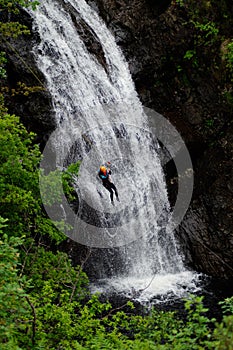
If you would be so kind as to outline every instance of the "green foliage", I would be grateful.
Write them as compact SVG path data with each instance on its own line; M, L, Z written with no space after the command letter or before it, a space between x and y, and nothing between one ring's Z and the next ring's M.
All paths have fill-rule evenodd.
M213 43L217 38L219 33L219 29L217 27L216 29L216 24L210 21L206 23L201 23L197 21L197 22L192 21L192 22L197 30L198 29L200 32L200 33L197 37L197 44L207 46Z
M193 58L193 56L194 58L196 54L195 50L190 50L186 51L186 52L184 56L184 58L189 60Z
M19 265L19 259L20 255L17 247L25 242L22 239L15 237L8 238L5 234L0 242L0 301L1 305L0 312L0 349L5 350L48 349L81 349L76 339L80 318L77 311L82 308L80 303L86 294L86 286L88 281L86 275L82 272L80 267L72 267L67 255L63 253L59 253L55 254L41 247L37 247L33 244L30 251L25 251L23 258L24 261L22 266ZM0 232L6 221L0 217ZM30 281L30 285L25 278L26 274Z
M224 53L224 57L226 61L226 66L229 72L230 72L231 78L231 82L233 82L233 40L231 40L227 45L225 55Z
M30 30L24 25L18 22L13 22L15 21L7 20L9 21L5 22L0 21L0 33L2 40L4 40L7 44L10 37L16 39L18 36L23 34L26 35L30 34ZM38 1L24 0L0 0L0 11L4 11L3 10L17 14L19 13L19 6L26 7L31 7L34 11L39 3ZM6 78L6 71L4 67L7 61L4 52L0 52L0 78Z
M71 263L65 253L57 252L56 254L41 247L35 248L25 255L24 266L24 272L30 279L33 288L29 288L30 296L36 311L36 320L35 349L76 349L78 344L77 339L77 328L76 323L79 323L78 312L81 307L81 303L83 299L87 294L86 288L88 280L86 274L82 272L80 266L72 267Z
M29 237L33 234L36 235L46 235L58 243L67 238L62 233L58 231L52 223L44 214L42 209L42 205L39 188L39 165L41 158L40 152L38 146L33 144L34 134L27 131L16 116L5 114L4 109L0 119L0 211L0 215L9 219L9 223L7 229L9 235L21 236L25 234Z
M11 21L5 22L0 21L0 33L3 37L4 39L9 37L16 38L20 35L25 34L30 34L28 27L18 22ZM37 5L40 3L38 1L22 0L10 0L12 1L6 0L0 0L0 6L1 10L7 10L8 12L19 13L19 6L26 7L30 7L35 10Z
M211 128L214 126L214 120L210 118L206 120L205 123L206 127Z
M34 11L36 8L38 4L39 6L39 1L23 0L0 0L0 8L3 9L4 9L10 12L18 13L18 6L27 7L25 8L31 7Z
M221 301L220 300L219 305L221 305L222 309L224 314L233 314L233 296L229 298L227 298L223 301Z
M182 7L182 11L185 11L188 19L184 24L185 26L189 27L190 34L193 33L190 39L190 45L184 56L185 61L191 63L193 68L197 68L201 70L204 63L206 66L207 71L212 67L218 67L219 63L219 59L218 55L219 51L219 43L221 40L221 24L216 20L215 22L215 16L217 12L216 7L221 7L218 2L205 0L197 3L196 1L192 0L181 1L179 0L175 0L176 4ZM212 57L210 64L206 65L206 56L209 59L210 52Z
M25 276L18 277L19 259L19 255L18 246L24 243L22 239L15 237L8 238L8 237L5 233L0 241L0 321L0 348L3 350L20 350L21 335L29 326L26 321L30 319L30 308L25 298L27 295L24 290L27 285ZM2 235L2 228L7 226L3 224L7 221L0 217L0 235Z
M216 341L216 350L232 350L233 338L233 296L228 298L218 303L221 305L223 312L224 316L222 321L221 323L216 325L216 327L214 331L214 337Z
M231 40L231 42L227 45L228 51L228 53L226 54L229 65L231 65L232 69L233 67L233 40Z
M191 61L194 68L199 66L198 65L198 57L197 52L198 48L200 49L203 47L211 47L216 40L217 40L219 31L216 27L215 23L209 21L209 22L205 23L201 23L197 21L191 21L192 25L193 24L197 31L195 34L194 39L194 49L190 50L187 50L184 56L184 59ZM203 55L203 50L202 53Z
M52 221L48 218L47 218L42 215L38 216L37 215L36 224L36 230L40 235L48 237L48 239L56 243L56 244L60 244L61 243L67 239L67 235L66 237L63 232L67 231L70 227L66 224L65 224L63 220L57 221L56 222Z
M59 305L71 301L71 294L75 292L74 300L81 300L83 295L85 295L85 290L88 280L86 274L82 272L79 266L75 267L72 267L71 263L66 254L61 252L54 253L50 251L46 251L43 247L35 247L27 254L25 254L24 271L30 279L34 287L33 291L31 293L34 297L49 286L53 292L48 297Z
M0 215L9 219L8 231L10 235L14 234L22 235L31 230L30 226L36 217L40 209L38 201L38 173L37 169L40 158L39 146L31 144L34 137L34 133L28 133L17 117L7 114L3 114L0 118L0 205Z
M80 162L70 164L64 172L58 169L51 171L45 175L43 169L41 170L40 175L40 188L43 195L43 203L48 206L51 206L55 204L61 204L64 194L65 194L70 201L74 200L76 197L74 189L72 185L75 176L78 176L79 166L80 168Z
M30 34L28 27L17 22L8 22L4 23L0 22L0 34L7 38L7 37L16 38L20 35L25 34Z
M202 301L203 297L190 296L190 297L185 303L185 308L188 314L187 317L187 322L183 326L183 327L176 331L174 335L172 336L173 340L172 342L174 349L184 350L188 349L192 349L212 348L211 338L212 338L211 326L215 321L215 319L210 319L204 314L209 310L206 308L204 308Z
M184 59L188 60L192 62L192 66L194 67L198 67L198 63L197 58L196 50L187 50L184 56Z
M17 82L17 86L16 88L12 88L10 89L6 87L4 88L4 92L9 92L12 97L18 95L20 95L29 96L27 95L37 92L45 90L43 86L27 86L25 83L21 82Z
M42 213L38 179L38 168L41 156L37 146L33 145L33 134L28 133L17 117L8 115L2 105L0 123L0 157L1 165L0 176L1 214L9 218L8 226L3 228L6 233L0 243L0 300L2 307L0 311L0 348L5 350L74 349L105 349L162 350L229 349L232 341L232 317L225 316L222 322L214 327L215 319L209 319L206 315L207 310L202 303L203 298L191 296L185 303L188 320L180 320L174 312L160 312L153 309L148 316L132 315L132 302L125 306L124 311L113 309L110 303L102 303L96 295L90 297L88 291L88 278L79 266L73 267L65 253L51 251L43 246L41 237L45 236L59 243L65 237L54 228L50 220ZM48 184L56 196L57 181L58 177L62 189L72 187L72 183L78 172L80 163L70 165L65 172L53 171ZM232 313L232 298L224 302L223 307L228 313ZM5 220L1 219L0 226L4 226Z
M15 97L16 96L28 96L31 94L43 91L46 89L42 86L29 86L22 82L17 82L17 86L13 88L9 88L8 86L2 86L0 89L1 93L5 96ZM6 75L6 71L4 69L5 73ZM0 71L1 73L1 69Z
M223 95L227 103L232 107L233 107L233 93L231 89L229 90L231 91L226 91L226 89L223 93Z
M48 206L52 206L55 204L61 204L62 202L63 195L62 180L62 173L63 172L58 169L51 171L47 174L45 175L44 171L42 168L40 171L40 189L43 196L43 201L44 205Z
M215 346L214 350L232 350L233 346L233 317L232 315L230 316L224 316L223 320L220 324L216 326L216 328L214 331L214 336L216 340L215 342Z
M0 52L0 78L6 78L6 71L4 67L7 62L5 52Z
M78 172L80 164L80 162L70 165L66 170L62 171L58 169L51 171L46 175L44 174L44 170L40 169L40 192L42 196L43 205L47 208L52 208L55 210L54 208L60 207L66 198L70 203L78 199L76 191L74 189L73 184L74 178L78 176ZM54 226L55 224L58 230L56 231L52 228L50 220L45 221L44 218L41 227L40 232L43 233L45 225L51 227L51 233L49 230L49 237L55 239L58 244L67 237L60 232L66 232L67 236L73 228L70 224L66 223L62 218L57 220L53 220Z
M4 99L3 94L0 93L0 117L5 114L7 113L7 109L4 104Z
M79 161L76 163L70 164L66 170L66 171L63 172L62 177L62 181L64 192L69 200L71 201L76 199L76 193L74 190L73 183L75 179L78 175L79 170L81 162Z
M39 185L39 167L41 156L38 146L34 144L34 133L28 133L17 117L7 114L2 95L0 95L0 216L0 306L0 350L84 350L88 349L143 350L187 350L204 349L231 350L233 341L233 303L231 297L222 302L223 312L230 315L224 316L220 324L206 316L207 309L203 305L203 298L191 296L185 303L187 319L182 320L173 312L162 312L152 309L149 315L141 316L132 314L133 304L129 303L122 308L113 309L109 302L102 303L96 295L90 297L88 290L88 279L80 266L72 266L67 254L57 251L57 244L61 243L66 237L56 229L43 211ZM75 200L75 193L72 184L79 171L80 163L70 165L66 171L55 170L48 175L42 186L44 192L48 194L46 205L57 203L64 193L69 201ZM195 48L187 51L183 58L197 67L198 48L211 47L219 35L217 26L209 19L201 24L197 19L195 10L196 2L189 1L195 31ZM14 37L28 33L26 28L17 24L1 23L0 28L2 35ZM0 8L13 12L18 12L17 5L36 7L37 1L16 1L0 0ZM13 96L23 93L25 96L38 90L20 83L17 88L5 91ZM230 71L233 65L233 45L231 41L225 58ZM5 77L4 66L6 62L5 55L0 53L0 76ZM188 2L181 0L175 0L181 6L186 7ZM186 77L184 67L177 66L178 71ZM208 9L208 2L204 1L203 8ZM53 251L48 247L53 242ZM56 225L64 225L62 220Z
M181 322L176 318L174 312L160 312L153 309L150 315L144 319L141 317L136 317L132 320L131 324L135 334L135 339L142 341L149 340L156 344L162 344L168 342L170 338L169 334L167 331L169 328L169 332L172 333L181 326Z
M177 0L173 1L176 2L174 3L181 7L185 6L184 5L184 0Z

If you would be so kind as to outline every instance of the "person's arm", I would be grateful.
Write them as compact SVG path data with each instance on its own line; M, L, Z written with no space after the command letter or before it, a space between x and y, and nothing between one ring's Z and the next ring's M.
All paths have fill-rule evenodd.
M109 175L111 175L111 170L110 166L111 168L111 163L109 162L105 163L107 164L107 170Z

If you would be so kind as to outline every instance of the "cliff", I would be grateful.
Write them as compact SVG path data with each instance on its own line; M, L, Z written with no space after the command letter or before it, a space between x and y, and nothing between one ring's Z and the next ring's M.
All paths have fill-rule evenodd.
M227 45L233 36L233 5L226 1L203 2L199 4L193 1L188 1L185 6L182 1L165 1L134 0L130 1L110 0L96 0L95 5L110 29L114 34L127 59L138 93L143 104L165 116L177 129L183 138L189 150L193 163L195 175L195 187L190 207L176 234L186 255L187 264L202 272L219 277L233 277L233 244L232 215L233 211L232 196L233 189L232 146L232 113L233 105L231 73L227 66L225 54ZM7 95L7 102L10 112L20 115L29 129L38 133L38 141L43 144L54 127L53 112L49 94L44 90L27 96L18 96ZM19 80L31 85L38 84L38 78L44 85L44 79L35 64L35 59L31 52L33 44L39 39L34 32L30 38L25 36L16 42L11 41L10 46L4 41L1 46L8 54L8 86L13 89ZM167 168L167 179L171 203L174 204L177 182L175 169ZM22 11L21 21L31 26L30 17ZM19 60L18 51L26 64ZM98 47L92 50L98 55ZM103 60L101 51L99 61ZM89 39L88 46L92 45Z

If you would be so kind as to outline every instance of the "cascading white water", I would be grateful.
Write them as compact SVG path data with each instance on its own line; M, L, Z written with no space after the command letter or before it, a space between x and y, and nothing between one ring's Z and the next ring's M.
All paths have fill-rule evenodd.
M158 145L149 132L148 121L135 90L127 64L113 37L95 11L82 0L46 0L31 14L34 19L34 27L40 36L41 42L34 50L39 68L45 75L48 89L52 97L57 123L59 129L54 146L57 151L57 166L63 167L63 162L73 146L72 162L81 159L82 163L77 183L78 193L82 201L94 209L94 216L98 212L111 214L107 217L108 224L101 232L103 238L96 238L95 234L98 229L95 225L79 224L79 232L83 231L82 238L72 237L93 246L98 239L97 247L104 247L107 240L118 247L117 251L121 265L120 273L116 268L112 277L101 281L105 288L113 288L130 294L132 287L137 290L148 288L141 294L141 298L148 299L155 295L171 292L175 295L182 295L181 283L186 288L193 281L193 273L185 270L172 232L166 228L166 221L170 211L162 167L158 155ZM112 207L109 200L109 195L96 177L99 165L107 160L112 162L114 181L118 188L121 202ZM84 23L92 37L100 47L102 52L102 64L95 55L90 53L77 28L80 23ZM102 290L99 284L95 289Z

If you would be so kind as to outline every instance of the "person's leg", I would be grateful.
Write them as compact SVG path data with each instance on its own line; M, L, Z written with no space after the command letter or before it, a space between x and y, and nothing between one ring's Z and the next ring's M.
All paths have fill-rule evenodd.
M109 192L110 190L110 197L112 204L113 202L113 192L110 188Z
M117 200L119 200L118 196L118 192L115 185L112 183L111 182L111 187L115 192L115 193Z
M111 186L110 187L108 183L103 183L103 185L110 193L110 197L112 204L113 202L113 192Z

